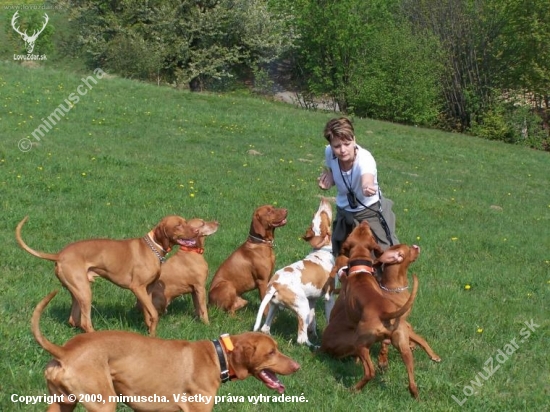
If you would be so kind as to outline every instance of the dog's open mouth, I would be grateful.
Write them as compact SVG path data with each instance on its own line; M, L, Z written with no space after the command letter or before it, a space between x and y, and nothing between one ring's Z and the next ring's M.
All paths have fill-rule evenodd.
M177 243L181 246L190 247L195 247L196 245L196 239L183 239L179 238L181 239L177 239Z
M271 389L277 390L281 395L285 389L284 385L273 372L267 369L261 370L258 375L258 378L263 381L266 386Z
M273 222L272 225L274 227L278 227L283 226L287 223L287 219L285 218L282 220L277 222Z

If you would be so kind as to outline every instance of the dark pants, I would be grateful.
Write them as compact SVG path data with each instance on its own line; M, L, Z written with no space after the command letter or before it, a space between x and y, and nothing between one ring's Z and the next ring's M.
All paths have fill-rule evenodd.
M388 237L381 222L379 214L375 212L380 209L380 203L373 204L370 209L366 208L358 212L353 213L337 208L336 218L333 223L333 232L332 237L333 255L338 256L342 245L347 237L351 232L361 221L366 220L369 224L378 244L384 251L392 245L400 244L395 234L395 215L392 209L393 202L389 199L381 197L382 210L382 214L390 231L390 240Z

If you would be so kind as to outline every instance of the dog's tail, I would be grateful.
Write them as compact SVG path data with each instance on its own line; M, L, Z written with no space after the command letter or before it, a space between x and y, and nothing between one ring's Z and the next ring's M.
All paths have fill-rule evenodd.
M47 295L36 307L33 313L31 321L31 329L34 337L38 344L53 356L57 359L61 359L65 353L65 349L63 347L56 345L45 338L42 334L40 330L39 323L42 312L44 309L57 293L58 291L56 290Z
M258 311L257 317L253 328L253 331L258 331L260 328L261 323L263 314L268 304L269 304L276 293L276 289L272 286L269 286L269 287L263 300L262 301Z
M410 310L414 302L418 289L418 279L416 274L413 274L413 288L410 296L406 303L402 307L396 311L388 313L389 312L385 312L380 315L380 319L383 321L387 321L389 320L398 318L404 315L408 311Z
M16 226L16 239L20 246L26 251L34 256L44 259L52 261L58 261L58 254L51 254L37 251L29 247L23 240L21 236L21 229L22 227L28 219L28 215Z

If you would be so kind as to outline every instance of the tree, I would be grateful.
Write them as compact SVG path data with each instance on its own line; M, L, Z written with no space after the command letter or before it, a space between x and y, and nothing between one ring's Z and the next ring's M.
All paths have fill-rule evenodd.
M505 24L495 45L497 62L505 68L500 79L502 89L515 89L531 93L535 104L539 108L549 110L550 84L550 2L543 0L530 0L520 1L508 0L496 1L495 8L499 9L501 14L506 17Z
M398 16L398 0L387 1L383 0L342 0L337 2L325 0L301 0L295 3L296 25L299 34L297 59L295 64L298 74L298 86L306 94L331 96L343 112L352 112L358 115L411 123L431 124L438 114L437 99L439 92L437 85L438 62L429 54L437 52L437 44L433 36L429 42L427 37L416 39L413 35L410 24Z
M163 79L170 82L185 83L193 90L202 90L206 79L231 76L236 67L243 65L252 68L263 62L272 60L293 43L293 37L284 33L284 16L276 15L270 11L266 0L206 0L202 1L186 0L150 0L145 2L136 0L93 1L85 0L73 8L75 24L80 28L79 42L89 57L91 64L105 65L124 75L131 77Z

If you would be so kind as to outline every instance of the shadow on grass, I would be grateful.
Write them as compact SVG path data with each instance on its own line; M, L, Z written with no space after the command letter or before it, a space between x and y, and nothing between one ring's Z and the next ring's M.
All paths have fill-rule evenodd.
M117 304L108 304L99 306L92 304L92 323L96 331L103 330L125 330L130 329L138 333L147 334L147 330L142 312L133 307L129 307ZM70 315L71 306L70 302L67 304L52 305L49 309L49 316L60 324L69 325L68 320ZM74 330L81 330L79 327Z
M347 389L354 390L354 386L364 377L362 363L353 357L348 357L340 359L336 359L324 353L316 352L315 355L319 362L325 365L330 369L331 373L335 380L337 382ZM379 386L384 391L387 387L383 371L376 367L376 373L374 379L368 383L364 389L365 391L368 386L375 385ZM374 349L371 353L371 358L376 362L379 349L375 345Z

